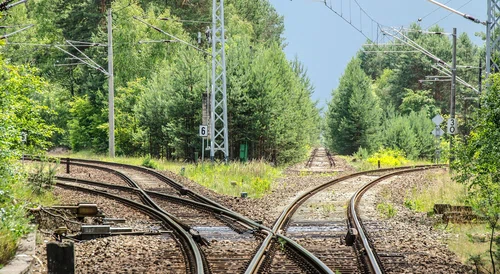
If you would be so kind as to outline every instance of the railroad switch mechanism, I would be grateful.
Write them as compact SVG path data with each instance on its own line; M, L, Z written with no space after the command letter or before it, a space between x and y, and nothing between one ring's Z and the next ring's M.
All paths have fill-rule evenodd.
M122 218L103 218L102 220L102 224L105 225L109 225L121 223L125 223L126 221L126 219Z
M68 234L69 230L66 226L60 226L62 227L58 227L53 233L54 238L59 242L62 242L63 237L64 237Z
M77 218L92 217L103 217L105 216L101 213L96 204L90 203L79 203L75 206L69 206L65 205L61 206L54 206L51 208L56 209L61 209L68 210L73 213L76 214Z
M345 237L345 245L348 246L353 246L357 236L358 236L358 231L354 228L349 228L346 236Z
M200 235L199 231L196 230L192 228L190 230L189 228L189 233L192 237L194 241L200 244L208 246L210 245L209 242Z
M131 233L132 233L132 228L124 227L112 227L109 225L83 225L82 224L80 233L81 234L74 238L78 238L81 240L88 240L98 238L124 234Z

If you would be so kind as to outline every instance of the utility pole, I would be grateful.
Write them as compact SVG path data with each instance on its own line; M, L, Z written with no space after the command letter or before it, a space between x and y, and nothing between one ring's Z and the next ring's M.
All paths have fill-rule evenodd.
M226 78L225 47L224 9L223 4L224 0L213 0L212 24L212 75L211 98L211 110L210 129L211 143L210 158L213 163L216 151L221 151L224 155L224 160L227 164L229 158L228 147L228 135L227 112Z
M453 123L455 123L455 111L456 83L456 60L457 36L457 32L456 28L453 28L453 32L452 37L453 42L452 47L453 47L452 52L452 65L451 70L452 74L451 81L451 86L450 107L450 118ZM453 147L453 136L454 132L451 132L450 141L450 165L454 160L454 155L452 151Z
M486 26L486 77L488 77L491 72L496 72L500 71L500 64L495 63L495 58L492 58L498 50L498 48L500 45L500 36L493 37L493 34L497 32L498 25L500 24L500 0L487 0L487 21L482 21L470 15L460 12L434 0L427 0L430 2L448 10L465 18L475 23L482 24Z
M114 125L114 83L113 60L112 23L112 12L111 7L109 7L107 17L107 22L108 44L108 104L109 112L108 116L109 126L109 156L113 158L115 157L115 148Z
M500 22L500 17L497 15L500 14L500 10L499 6L500 4L500 0L487 0L487 11L488 19L486 23L486 77L488 77L490 73L492 73L500 71L499 66L492 57L497 50L500 45L500 36L493 37L493 35L496 31Z

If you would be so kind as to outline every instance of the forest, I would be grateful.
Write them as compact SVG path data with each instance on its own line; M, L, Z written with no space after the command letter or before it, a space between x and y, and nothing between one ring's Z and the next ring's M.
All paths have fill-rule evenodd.
M63 147L76 151L86 150L103 154L108 152L108 83L106 73L85 65L70 65L78 62L67 53L77 56L87 55L103 68L107 68L107 55L106 10L112 8L115 102L116 155L139 156L149 155L170 160L192 160L196 151L201 155L201 141L197 129L202 123L202 98L207 91L211 66L210 46L204 34L207 27L211 26L211 13L212 1L112 1L66 1L44 0L34 1L11 10L3 20L6 25L34 24L32 28L10 38L1 49L5 62L35 69L35 73L49 84L39 101L55 113L43 117L47 124L54 125L57 129L51 140L53 147ZM318 143L320 117L315 103L310 98L313 88L302 65L298 60L288 61L284 53L283 20L267 1L238 0L225 2L228 108L229 154L237 158L240 144L248 145L249 159L265 159L278 165L303 159L311 144ZM168 36L133 18L139 18L171 35L196 46L200 51ZM203 33L201 41L197 41L198 32Z
M399 151L408 159L433 159L436 148L434 137L431 133L435 126L431 119L439 113L446 119L450 117L450 81L445 78L434 78L446 76L435 67L436 62L408 45L398 41L378 46L368 41L348 65L337 89L333 91L326 118L327 131L326 132L327 142L330 148L339 153L348 155L359 152L360 156L372 154L382 148ZM465 32L457 36L457 75L473 87L478 87L480 78L478 66L485 55L484 50L473 43ZM452 53L452 40L439 25L425 32L415 23L406 32L407 37L451 65ZM470 119L479 102L479 93L461 84L457 84L456 99L456 116L458 120L460 137L468 135L471 126ZM446 160L449 150L447 144L450 137L445 135L439 148ZM433 76L430 82L428 76ZM443 129L447 126L443 123Z

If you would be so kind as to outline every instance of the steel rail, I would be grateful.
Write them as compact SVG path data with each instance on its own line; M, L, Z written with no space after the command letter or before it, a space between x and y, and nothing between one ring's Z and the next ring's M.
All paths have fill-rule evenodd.
M318 148L315 148L311 154L311 156L309 158L308 162L306 164L306 168L310 168L312 165L313 160L317 152Z
M114 166L128 168L132 169L152 175L159 179L161 181L172 187L178 191L180 195L187 195L195 199L214 206L219 207L226 210L231 211L230 209L197 193L187 188L171 179L160 173L152 169L133 165L117 163L103 161L83 159L64 157L53 157L53 159L59 159L61 164L68 164L68 159L70 164L77 164L81 166L83 165L81 163L109 165ZM25 156L32 160L40 161L40 157Z
M393 172L376 179L365 185L361 188L351 197L347 211L349 226L356 229L359 236L355 239L360 244L363 251L361 253L364 258L365 264L369 269L370 273L380 274L384 274L385 271L377 254L373 249L365 232L360 218L357 213L357 207L364 193L378 183L389 178L402 174L421 171L446 166L444 165L430 165L428 166L422 166L417 168L409 169Z
M329 160L330 166L331 167L335 167L336 165L332 155L329 150L326 150L326 153Z
M233 211L224 208L211 205L162 193L144 190L147 195L153 195L183 203L186 203L195 206L223 215L227 216L242 223L247 226L254 229L260 229L263 233L268 234L267 238L270 240L274 237L281 238L288 244L287 247L291 248L304 255L310 261L314 262L314 266L319 264L320 268L328 269L320 260L311 253L294 241L276 232L274 232L269 228L260 224ZM61 180L70 181L77 183L82 183L96 186L112 188L127 191L141 192L141 189L130 179L126 175L114 170L106 168L102 168L101 170L109 170L116 174L121 174L121 177L126 179L133 187L122 186L102 183L86 180L72 178L59 176L57 178ZM169 215L169 217L177 221L186 230L191 231L187 225L183 225L175 216ZM72 162L70 164L77 164L83 166L93 166L91 165ZM329 271L324 273L330 273Z
M256 229L260 229L264 231L270 232L270 229L258 223L235 212L226 210L215 206L206 204L196 201L166 194L158 192L145 190L146 194L181 203L187 204L191 206L197 207L214 213L227 216L244 224L250 228ZM131 187L109 184L98 182L86 180L77 179L68 177L58 176L57 175L56 179L70 182L109 188L132 192L139 192L139 189Z
M389 168L364 171L351 174L338 178L324 184L314 187L295 198L282 212L276 221L272 229L272 234L267 237L272 237L273 234L278 235L278 231L282 231L286 226L294 213L305 201L319 192L339 182L359 176L374 173L385 172L397 170L404 170L427 167L441 167L446 165L419 165L415 166L409 166ZM268 254L266 254L269 249L271 241L266 239L261 246L252 259L245 273L247 274L254 273L258 273L260 267ZM310 253L312 257L316 258L318 260L317 267L326 273L333 273L332 271L311 253Z
M155 176L156 178L177 190L182 195L186 194L196 200L198 200L211 205L225 209L230 211L230 209L195 192L189 189L160 173L155 170L148 168L126 164L117 163L102 161L81 159L71 158L59 158L62 160L70 159L70 164L72 164L76 161L78 162L99 164L116 166L121 167L129 168Z
M189 248L191 252L186 253L187 257L188 267L192 273L203 274L205 271L204 262L200 251L197 244L189 233L185 231L183 227L162 211L146 205L141 204L131 200L116 195L92 189L56 182L57 186L80 191L84 191L92 193L110 198L143 211L146 214L162 221L162 223L170 225L174 230L178 232Z

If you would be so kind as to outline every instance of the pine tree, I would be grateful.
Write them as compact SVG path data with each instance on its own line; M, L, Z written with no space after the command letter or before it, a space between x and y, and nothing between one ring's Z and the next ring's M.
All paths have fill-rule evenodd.
M327 117L327 134L330 148L336 152L344 155L354 153L361 147L365 148L371 151L377 148L378 144L376 133L380 123L380 118L382 112L378 104L378 100L371 88L371 84L370 80L360 67L361 63L359 59L353 59L348 65L340 81L338 89L333 92L332 101L330 102Z

